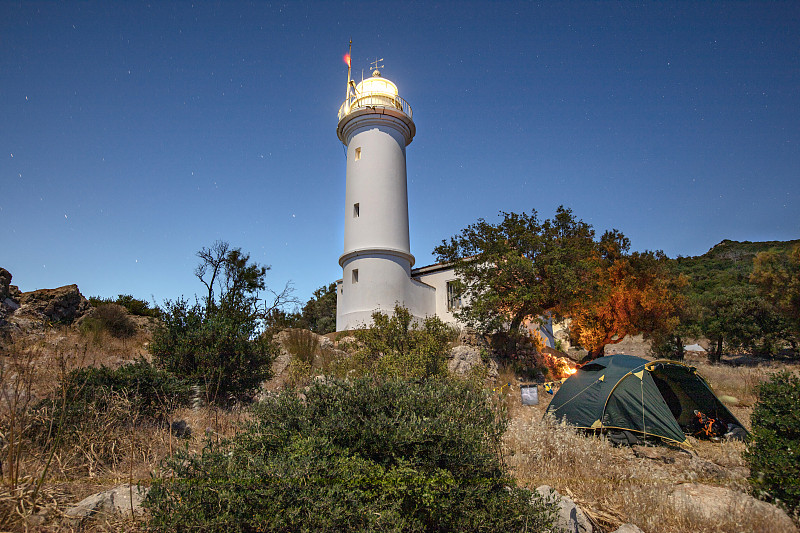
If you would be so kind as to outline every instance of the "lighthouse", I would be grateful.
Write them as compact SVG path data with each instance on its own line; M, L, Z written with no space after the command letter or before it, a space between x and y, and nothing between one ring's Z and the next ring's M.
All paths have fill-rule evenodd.
M370 77L357 84L351 81L348 56L348 81L346 97L338 112L337 136L346 148L346 172L344 226L344 250L339 259L343 278L337 282L337 332L370 324L373 312L380 311L390 314L397 303L407 308L419 319L435 313L435 288L412 278L412 270L415 260L410 250L406 158L406 149L416 135L411 106L400 96L396 85L381 75L377 63Z
M381 75L377 60L371 76L357 84L351 81L350 53L345 56L348 69L346 97L338 112L337 136L346 148L346 172L344 222L344 249L339 261L343 278L337 281L337 308L336 331L344 331L371 325L373 312L378 311L391 315L396 305L404 306L418 322L434 315L447 324L460 326L457 315L462 306L460 282L452 264L436 264L413 268L415 261L410 249L406 157L406 150L417 133L411 107L399 94L397 86ZM551 320L543 324L533 322L527 326L531 332L538 331L550 348L555 344Z

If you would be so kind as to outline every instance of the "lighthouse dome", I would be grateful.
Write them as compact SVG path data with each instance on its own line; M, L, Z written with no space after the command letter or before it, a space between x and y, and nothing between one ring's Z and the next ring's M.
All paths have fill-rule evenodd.
M412 109L405 100L399 96L398 88L393 82L381 76L379 70L374 70L372 76L358 83L352 92L348 91L348 97L339 109L338 117L340 121L356 110L368 108L388 108L400 111L410 119L412 115Z
M356 94L359 96L383 95L391 97L397 97L399 93L395 84L389 80L381 77L379 71L376 70L377 75L373 75L373 76L364 80L357 84L356 89Z

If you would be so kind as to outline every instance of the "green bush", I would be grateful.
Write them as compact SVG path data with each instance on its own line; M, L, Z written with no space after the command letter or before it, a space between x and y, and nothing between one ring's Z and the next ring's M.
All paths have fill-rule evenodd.
M759 399L754 408L751 419L752 425L752 440L745 454L751 469L750 481L755 490L768 498L781 504L790 512L800 513L800 378L788 372L782 372L773 376L769 381L762 383L759 389Z
M94 308L87 317L82 320L81 325L81 330L85 333L99 334L102 331L106 331L115 338L128 338L133 336L136 332L136 325L130 317L127 310L123 306L113 303L103 303Z
M70 372L51 398L40 402L37 408L44 413L42 426L39 430L54 434L62 423L65 431L69 432L98 417L103 417L104 423L115 422L122 424L138 420L158 421L163 419L167 412L189 403L190 387L185 381L167 372L157 369L143 358L136 362L113 369L104 366L79 368ZM126 411L118 411L120 400L124 400Z
M257 405L253 422L235 437L216 445L209 442L199 456L179 451L166 464L175 476L155 480L145 503L152 515L150 526L155 531L486 531L550 531L553 510L540 498L517 486L504 470L499 451L506 420L496 416L483 393L462 383L438 381L418 383L391 381L380 383L362 379L352 382L338 380L312 386L303 399L288 391Z
M158 308L150 308L150 304L146 301L135 298L131 295L119 294L116 299L110 298L105 298L98 296L89 297L88 300L93 307L97 307L101 305L111 303L123 306L131 315L138 316L160 317L160 312Z
M657 358L664 358L676 360L683 360L685 355L684 350L683 338L671 332L657 332L648 336L651 343L650 350L650 355Z
M166 302L161 324L156 330L149 348L158 366L204 387L209 402L227 402L234 399L249 400L263 381L269 377L270 364L274 356L274 349L269 340L258 332L258 323L245 309L226 306L207 308L198 304L190 305L183 298L173 302Z
M449 350L449 343L457 337L457 332L437 317L428 317L421 323L415 320L408 309L397 305L391 317L379 311L372 314L372 326L353 331L353 335L360 345L354 360L363 372L405 378L426 378L442 375L446 372L446 357Z

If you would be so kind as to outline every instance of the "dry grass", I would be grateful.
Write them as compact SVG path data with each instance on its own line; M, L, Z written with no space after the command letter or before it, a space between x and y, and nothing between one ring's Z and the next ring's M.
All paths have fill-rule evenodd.
M226 411L211 407L163 412L167 423L141 419L131 410L130 400L120 393L109 399L109 408L102 412L87 412L79 426L61 434L47 430L50 419L45 411L34 409L39 400L52 397L69 372L80 367L105 365L113 368L146 355L146 343L151 339L147 331L139 331L135 337L121 340L101 332L81 333L74 329L60 327L33 333L5 346L0 357L0 417L2 476L0 491L0 531L71 531L71 527L63 516L63 512L85 497L127 482L148 484L153 477L161 475L160 466L163 459L181 446L199 452L206 437L220 439L233 434L248 414L241 410ZM107 531L136 530L142 526L141 518L116 516L100 518L88 524L84 530ZM184 419L193 430L190 439L177 439L170 431L169 422ZM36 514L47 517L44 525L38 524Z

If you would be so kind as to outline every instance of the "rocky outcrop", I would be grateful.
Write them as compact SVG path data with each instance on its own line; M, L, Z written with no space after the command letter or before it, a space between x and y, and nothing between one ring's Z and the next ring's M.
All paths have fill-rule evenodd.
M554 530L560 533L592 533L593 529L589 519L571 498L562 495L547 485L543 485L536 489L537 493L548 501L558 504L558 515Z
M132 513L137 514L142 512L141 505L148 492L149 488L126 484L121 484L109 490L94 494L81 501L75 506L66 511L65 515L73 527L79 526L82 522L96 514Z
M486 354L486 350L472 345L462 345L452 348L449 354L448 369L451 373L458 375L466 375L478 366L485 365L487 370L487 377L496 378L498 374L498 364Z
M45 320L51 322L68 324L81 317L91 309L89 302L80 292L77 285L73 284L53 289L43 289L22 293L20 297L20 307L15 314L24 317Z
M22 294L18 287L11 284L12 276L10 272L4 268L0 267L0 320L6 316L12 313L19 308L19 300Z
M286 329L275 334L272 339L279 351L271 366L272 378L264 384L264 389L268 391L281 389L287 381L291 362L297 356L299 352L304 353L310 350L315 354L315 359L321 355L333 359L340 359L349 357L348 353L340 348L342 341L335 342L325 335L319 335L308 330L294 329Z
M11 331L15 328L7 319L20 307L19 300L22 294L18 288L10 283L12 279L11 273L4 268L0 267L0 346L6 342L11 340Z
M707 485L696 483L685 483L676 486L670 497L673 507L679 512L701 516L710 521L723 520L728 514L735 512L754 517L760 517L764 523L772 524L775 531L790 532L798 532L797 528L786 513L774 505L758 500L747 494L723 487Z

